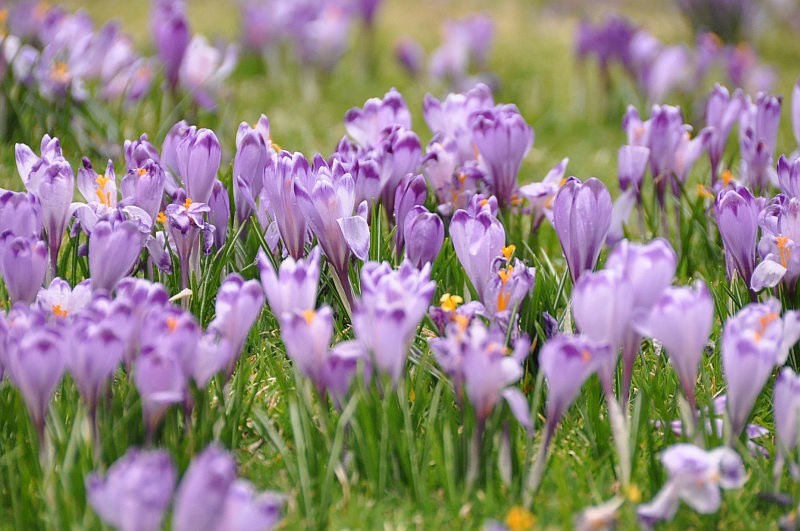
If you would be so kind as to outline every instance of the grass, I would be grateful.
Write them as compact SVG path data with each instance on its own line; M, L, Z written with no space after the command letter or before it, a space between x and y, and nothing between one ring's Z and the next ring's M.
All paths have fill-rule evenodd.
M217 378L206 391L195 390L195 413L190 420L173 407L156 436L156 445L168 449L181 470L209 441L219 440L236 455L240 473L259 487L289 494L284 527L349 529L480 528L487 519L503 520L511 507L522 503L522 483L539 444L540 434L530 441L503 407L490 418L477 482L468 486L466 472L474 421L470 407L461 408L450 383L442 379L422 336L417 339L406 376L397 389L381 393L359 383L340 411L321 403L285 357L275 317L266 309L255 325L230 383ZM197 112L184 100L173 107L157 93L135 109L107 108L93 104L53 109L34 97L7 91L8 99L16 102L19 118L0 151L0 184L19 189L11 143L36 144L45 131L65 139L65 155L76 167L80 156L111 157L121 166L121 142L146 131L159 145L171 123L185 116L217 132L230 161L237 124L268 114L274 140L286 149L327 154L344 134L343 112L395 86L406 97L423 144L431 137L421 117L422 98L427 91L443 97L447 89L409 78L391 60L391 45L400 35L411 34L430 52L438 43L438 22L485 7L497 21L497 39L490 66L501 82L495 100L515 103L536 131L536 142L522 169L520 181L537 181L564 156L570 157L569 174L601 177L616 195L616 150L626 140L618 124L628 102L644 111L644 102L618 74L616 90L606 95L592 65L575 65L570 47L577 20L568 8L507 0L490 5L479 2L386 2L371 49L362 34L339 66L329 74L307 72L289 65L278 76L253 57L244 57L228 85L218 114ZM126 372L119 370L109 400L100 413L101 444L94 442L74 385L67 377L53 397L44 454L36 453L35 434L18 393L6 383L0 389L0 529L96 529L102 525L86 503L82 480L90 471L107 467L130 447L146 443L138 395ZM576 512L618 494L614 448L599 382L591 379L556 433L546 474L531 506L538 528L570 527ZM703 277L714 294L718 315L711 338L715 348L702 362L697 401L704 406L725 389L719 359L720 324L748 300L743 288L726 281L721 243L703 201L689 194L681 200L684 221L671 240L680 254L679 284ZM679 418L677 380L665 357L647 342L634 370L633 483L648 501L666 479L657 454L679 439L652 424ZM549 225L529 239L521 221L508 227L509 241L517 244L519 256L537 267L536 289L521 308L522 328L541 346L541 311L566 321L570 288L557 239ZM672 525L676 528L762 529L788 511L759 495L771 489L771 460L750 456L739 442L750 477L744 489L726 492L719 513L699 516L683 505ZM233 270L254 279L253 259L262 243L252 230L246 239L203 261L203 282L195 286L191 309L204 327L213 318L213 302L220 279ZM759 41L765 60L779 67L778 93L790 94L800 47L786 27L777 27ZM643 7L633 2L626 6L632 17L666 41L688 40L687 30L669 3ZM149 47L146 9L95 1L86 6L98 21L117 16L142 48ZM192 2L190 20L200 32L231 37L238 31L234 15L214 1ZM465 293L465 280L449 241L432 269L440 293ZM335 341L353 336L333 283L323 281L319 300L332 306L337 316ZM541 426L544 400L532 357L521 382ZM763 391L752 419L772 427L770 392ZM786 104L777 152L792 152L794 145ZM392 256L386 229L373 237L372 258ZM85 257L68 263L65 277L73 283L85 277ZM643 241L658 234L655 212L645 212L648 229L630 238ZM629 502L620 511L621 528L635 527L635 505ZM688 191L707 179L707 161L697 164ZM688 98L678 98L695 124L700 116ZM800 500L799 488L785 477L780 487ZM159 275L172 294L178 291L176 277ZM760 442L774 456L774 442L769 436ZM588 16L602 8L576 6ZM222 178L230 183L230 165L223 165ZM69 1L64 4L72 9L86 3ZM709 435L708 448L722 443Z

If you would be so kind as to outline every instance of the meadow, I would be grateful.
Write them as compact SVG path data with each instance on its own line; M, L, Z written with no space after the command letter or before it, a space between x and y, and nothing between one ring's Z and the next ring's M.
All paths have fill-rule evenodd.
M737 87L722 62L653 98L614 60L606 77L592 55L579 60L575 45L582 19L601 25L611 9L667 45L697 45L688 20L672 2L379 1L373 27L346 11L338 1L328 23L348 15L342 54L327 55L339 35L314 26L323 43L303 62L288 43L259 52L244 47L239 3L159 1L164 19L185 16L191 29L221 46L240 45L232 71L215 85L188 86L191 72L170 86L149 4L69 0L59 4L66 14L84 8L97 27L115 18L130 45L131 67L152 78L142 97L105 97L102 71L80 88L74 77L49 95L6 57L0 111L0 186L18 193L0 194L0 302L0 528L5 529L300 529L624 529L657 525L664 528L794 529L800 494L796 445L800 395L800 368L798 294L800 227L800 164L797 160L800 101L793 98L800 54L793 17L761 12L747 36L759 63L773 69L768 98ZM473 58L465 78L428 75L428 59L447 37L441 25L479 13L494 27L485 62ZM717 81L737 107L729 139L709 118L707 103ZM413 76L396 58L398 41L409 36L426 52L420 72ZM50 82L76 71L80 56L47 62ZM114 462L158 454L137 476ZM446 108L437 123L425 109L427 93ZM709 153L714 133L722 137L717 170L712 169ZM14 31L13 3L4 8L7 35ZM46 27L20 41L41 46ZM274 12L287 2L260 2ZM450 92L467 95L447 107ZM617 351L632 360L630 375ZM747 130L763 145L748 145ZM643 125L627 114L633 105Z

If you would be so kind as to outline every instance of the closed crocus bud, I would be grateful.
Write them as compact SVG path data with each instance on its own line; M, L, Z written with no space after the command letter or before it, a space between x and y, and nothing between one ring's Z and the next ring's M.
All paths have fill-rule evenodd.
M577 281L572 292L572 306L574 317L580 331L591 340L607 343L615 351L619 348L633 313L634 295L633 286L623 274L616 270L608 269L596 272L588 272Z
M748 97L740 114L740 128L741 172L742 180L757 191L762 190L769 185L772 179L771 171L776 147L782 99L761 92L753 103Z
M618 152L618 179L621 191L632 187L636 192L636 196L639 197L645 172L646 170L650 152L648 148L641 146L623 145Z
M415 77L420 73L424 59L424 51L418 42L409 37L406 37L396 42L394 49L394 56L397 61L411 76Z
M668 480L657 495L648 503L640 505L637 510L637 516L643 525L650 528L659 521L672 519L677 511L680 499L700 514L711 514L718 510L721 503L720 489L739 489L746 481L745 470L740 456L732 449L723 447L708 451L689 444L674 444L661 455L661 460L667 470Z
M511 205L518 187L517 176L523 160L532 147L534 139L534 131L525 121L514 105L500 105L491 110L481 111L471 116L469 121L472 131L473 141L480 155L479 162L486 168L491 192L497 198L501 208L508 209Z
M780 447L779 451L786 455L790 454L798 444L798 415L800 415L800 377L790 368L786 367L779 374L775 383L774 392L774 404L775 434Z
M0 234L8 231L17 236L25 237L34 236L40 236L42 232L42 219L41 208L37 199L33 194L0 190Z
M692 412L695 408L695 383L699 364L713 323L714 313L714 304L705 284L698 280L693 287L677 287L667 288L655 302L642 330L646 334L662 343L677 374L684 393L690 404Z
M221 447L212 444L192 460L181 481L176 493L172 522L172 528L176 531L214 531L220 528L224 508L229 490L236 478L236 465L231 455Z
M326 389L326 360L333 331L333 315L330 307L324 306L319 311L307 310L302 312L284 313L281 317L281 336L286 346L287 355L291 358L299 372L310 379L322 397Z
M208 216L208 223L215 227L213 235L214 241L214 245L220 250L225 244L229 230L230 212L230 202L228 192L223 183L218 180L215 180L210 199L208 205L209 209Z
M599 368L608 364L609 360L614 359L615 355L607 345L594 342L583 336L558 335L547 340L540 353L540 366L548 385L547 412L547 432L550 437L566 411L577 396L584 382Z
M182 402L186 395L188 375L184 373L181 361L171 354L159 348L147 347L142 350L135 363L134 372L134 381L142 402L142 411L147 433L152 434L169 406Z
M634 287L634 306L638 309L649 309L655 302L663 290L672 284L677 265L677 257L670 243L662 238L656 238L646 244L636 244L625 240L619 243L608 256L605 265L605 269L614 269L620 271Z
M402 181L408 174L418 172L422 158L420 141L415 132L399 126L395 126L382 133L382 141L377 150L377 156L381 166L380 174L381 186L381 200L388 213L396 214L395 207L395 200ZM395 222L394 215L389 218L390 224Z
M457 210L451 220L449 232L457 256L466 273L477 293L479 299L484 300L484 291L493 273L492 267L495 259L500 256L505 245L505 231L502 224L490 211L483 209L474 214L464 210Z
M144 239L137 224L129 219L122 221L101 221L97 223L89 238L89 267L92 289L110 291L116 283L128 274L133 268L143 247Z
M243 348L251 327L260 314L264 304L264 294L260 283L254 280L246 281L237 274L231 274L222 283L217 294L215 306L216 316L209 325L207 329L215 331L231 345L232 353L231 359L228 369L228 374L232 374L234 365Z
M42 221L49 248L51 266L54 271L63 236L69 216L70 205L72 201L75 187L73 170L66 161L57 161L48 165L44 161L36 167L31 172L27 186L29 191L35 194L41 206Z
M27 407L40 438L44 435L45 420L51 397L63 374L65 366L64 338L56 328L35 326L29 329L19 340L8 342L3 363L12 382L19 390Z
M178 170L183 181L187 196L195 202L202 203L208 203L220 164L221 156L221 148L218 140L214 132L208 129L202 128L192 132L179 142L176 147L177 155Z
M363 108L351 108L345 115L345 127L349 135L364 147L375 147L381 139L381 134L384 129L397 125L401 126L407 129L411 129L411 115L401 94L393 88L382 99L376 98L371 98L365 102Z
M609 191L603 183L595 178L590 178L584 183L574 177L567 180L556 195L553 206L553 224L563 250L573 282L577 282L585 270L593 270L611 224L612 203Z
M419 205L414 207L407 213L403 227L405 243L405 257L416 267L421 269L424 264L434 262L440 251L444 241L444 224L441 218L436 214L430 212L423 206Z
M782 192L790 198L800 198L800 159L788 160L785 155L781 155L778 161L777 168L777 175L778 185Z
M171 195L176 191L179 185L176 179L180 174L178 159L178 144L191 133L195 130L194 126L189 126L185 120L181 120L172 126L166 136L162 145L160 163L163 169L168 175L166 192Z
M268 491L258 493L249 482L242 480L235 480L228 491L218 530L223 531L270 531L278 526L281 520L285 497L277 493Z
M395 223L398 228L395 234L395 252L401 257L405 244L405 221L411 209L419 205L424 205L427 195L427 185L424 176L420 174L416 175L408 174L403 179L397 189L395 194L394 209L394 217Z
M273 314L279 318L285 313L302 312L315 309L320 272L320 250L316 246L305 259L295 260L289 256L281 263L277 276L272 265L263 250L258 251L257 262L260 273L261 284Z
M241 226L250 215L252 208L244 196L248 193L250 198L259 197L263 184L263 175L267 163L268 147L260 132L246 123L242 123L237 133L236 144L237 150L234 158L233 169L234 182L237 183L237 178L241 178L246 189L242 189L238 186L234 186L234 198L237 220Z
M95 323L91 318L79 319L70 327L69 344L67 359L67 368L79 390L82 399L92 413L94 412L100 393L113 373L120 364L124 353L125 344L112 327L112 321Z
M94 473L86 477L86 492L89 503L104 523L123 531L155 531L161 528L163 516L171 501L177 474L175 467L169 455L164 451L131 449L111 466L104 477Z
M792 116L791 120L794 135L797 145L800 146L800 77L794 85L792 92L792 104L791 108Z
M11 303L18 302L32 303L44 281L48 265L47 254L47 247L45 243L34 237L15 237L7 232L0 240L0 269Z
M418 326L426 312L435 288L435 282L430 280L430 267L426 265L419 271L406 260L396 271L388 263L366 262L361 271L361 298L356 303L353 310L353 326L358 340L370 354L370 358L377 372L389 375L395 384L402 374L410 345L413 341Z
M296 259L301 258L304 254L304 247L307 235L307 221L303 212L299 207L294 184L299 183L305 187L310 179L310 169L307 159L300 153L293 154L283 151L278 156L274 165L268 165L264 177L264 189L274 216L283 245L289 255Z
M729 277L733 278L733 273L737 272L749 288L755 264L755 255L758 230L758 220L760 209L758 201L746 187L737 186L733 188L720 191L717 196L715 206L717 223L724 246Z
M148 159L158 163L160 162L159 154L156 148L150 143L147 135L143 134L136 140L132 141L127 139L124 141L123 148L125 156L126 167L128 171L141 167Z
M731 422L731 430L734 436L738 436L744 428L748 417L758 395L775 366L785 363L790 348L800 339L800 313L790 310L782 319L780 315L781 304L774 298L764 303L748 305L725 323L722 340L722 354L723 370L727 386L727 407Z
M159 58L164 65L165 75L171 89L174 90L177 84L179 71L185 51L188 45L190 32L185 10L185 3L181 0L157 0L154 4L151 16L151 29Z

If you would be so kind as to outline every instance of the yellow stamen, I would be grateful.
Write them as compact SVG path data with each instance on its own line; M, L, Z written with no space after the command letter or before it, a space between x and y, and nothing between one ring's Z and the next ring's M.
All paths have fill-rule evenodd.
M144 168L137 168L137 173L139 177L140 177L144 176L147 172L148 171Z
M457 295L452 295L446 292L440 299L440 303L442 310L449 312L455 311L456 308L463 302L463 298Z
M536 522L534 515L522 506L513 506L508 512L505 519L505 523L509 530L510 531L527 531L533 529Z
M461 172L457 174L457 178L460 184L463 186L467 178L467 176L465 173Z
M466 329L469 323L469 319L464 315L454 314L450 319L457 324L462 331Z
M47 13L50 9L50 4L47 2L41 1L34 7L33 12L33 19L39 20L43 19Z
M4 8L0 9L0 24L1 24L5 23L8 17L8 10L7 8Z
M474 142L472 146L473 147L474 155L476 160L480 158L480 153L478 148L476 144Z
M581 353L581 358L584 363L588 363L592 358L591 353L587 350L583 350Z
M706 187L701 184L697 184L697 190L698 196L712 199L715 197L714 196Z
M52 306L52 311L55 316L60 318L64 318L68 316L68 311L62 308L60 304L56 304Z
M506 246L501 249L501 251L506 260L510 260L513 255L515 251L516 247L514 244L509 244L511 245Z
M554 201L555 196L553 195L554 196L549 196L546 200L544 204L544 207L547 209L551 209Z
M166 320L166 324L169 331L170 332L174 332L176 329L178 325L178 320L172 317L168 317Z
M501 312L506 310L510 301L511 293L501 290L497 296L497 312Z
M156 217L156 221L161 224L165 224L167 220L167 218L164 212L160 211Z
M303 316L307 324L307 325L311 325L317 313L313 310L306 310L303 312Z
M505 285L511 277L511 276L513 272L513 269L510 265L507 269L502 269L498 271L498 276L500 277L501 281L502 284Z
M187 197L183 205L183 206L185 209L189 209L193 202L191 198Z
M723 173L721 177L724 186L728 186L733 179L734 177L730 169L726 169Z
M70 75L69 69L66 63L59 61L57 61L52 64L50 71L50 76L52 80L63 84L69 83Z
M764 315L759 318L759 327L755 333L755 338L757 342L760 341L766 331L767 327L773 322L779 318L779 314L775 312L771 312L765 315Z
M480 207L482 208L486 206L489 202L489 199L483 198L479 203Z
M100 202L101 203L106 206L111 206L111 200L110 195L106 189L106 186L110 180L109 178L98 174L96 180L98 187L96 190L96 194Z
M791 258L791 250L789 249L789 245L790 241L788 237L784 236L778 236L776 239L776 243L779 251L780 261L782 266L786 268L788 263Z
M642 494L640 489L635 485L630 485L627 490L626 496L629 501L637 505L642 499Z

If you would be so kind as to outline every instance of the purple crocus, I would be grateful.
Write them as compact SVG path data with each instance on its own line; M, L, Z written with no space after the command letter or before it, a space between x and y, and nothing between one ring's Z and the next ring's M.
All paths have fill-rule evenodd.
M579 330L589 339L608 344L615 353L621 345L633 312L634 292L632 285L620 270L606 269L598 272L586 272L575 284L572 294L572 311Z
M557 194L553 206L553 224L562 247L573 282L577 281L586 270L593 270L611 224L612 203L609 191L599 179L591 178L583 183L578 179L571 176Z
M741 111L740 122L741 177L744 182L756 191L764 190L773 180L773 158L776 147L781 107L781 99L760 92L755 102L747 98Z
M252 484L243 480L235 480L228 491L221 517L221 529L225 531L236 531L258 529L269 531L277 527L281 520L285 497L277 493L269 491L256 492Z
M441 218L436 214L430 212L423 206L419 205L414 207L407 213L403 227L405 246L405 256L416 268L421 269L425 263L433 263L440 251L444 241L444 224ZM398 226L398 231L402 229Z
M0 235L7 231L16 236L26 237L33 236L39 237L42 232L42 221L41 208L35 195L29 193L0 190Z
M743 430L756 398L776 365L784 364L790 349L800 337L800 312L788 311L782 319L780 315L781 304L775 299L770 299L766 303L750 304L728 319L724 327L722 339L722 352L723 370L727 386L727 408L731 423L731 433L737 437Z
M777 164L777 182L779 187L784 194L790 198L800 198L800 159L796 158L792 160L787 159L785 155L781 155Z
M149 437L151 437L166 411L172 405L182 402L186 396L188 375L185 374L180 360L169 352L151 346L143 348L136 360L133 377L138 392L141 398L144 422Z
M517 177L522 161L532 147L534 139L534 131L526 122L514 105L499 105L492 110L481 111L471 115L469 122L472 130L473 141L479 154L479 160L487 172L490 192L497 198L502 209L509 209L514 203L518 186Z
M4 235L0 236L0 271L10 299L12 303L19 301L27 303L32 303L43 283L48 269L47 246L36 237L16 237L7 231Z
M418 171L421 160L421 145L417 134L410 130L396 125L383 131L381 135L381 141L375 152L380 165L380 182L381 190L380 197L389 217L390 225L396 222L394 214L396 214L395 203L397 196L404 194L405 190L398 192L402 181L410 173L414 174ZM419 184L415 184L414 190L419 191Z
M183 56L178 75L180 86L192 95L195 102L206 110L213 110L216 106L215 97L222 83L231 73L235 67L238 59L238 47L234 44L229 44L224 50L210 44L204 36L195 34L190 41Z
M648 161L650 152L648 148L643 146L623 145L618 152L618 178L620 189L624 191L630 188L634 190L637 198L641 198L641 192L642 184Z
M520 259L509 260L514 250L514 245L504 248L504 254L508 253L508 258L495 261L495 272L484 289L484 305L488 315L494 318L507 318L511 316L512 312L516 312L523 299L533 288L535 280L536 268L526 266Z
M221 249L225 244L229 229L230 215L231 215L228 191L223 183L215 179L208 205L209 209L208 218L208 223L214 227L214 244L217 249Z
M31 416L41 443L44 435L45 421L51 397L61 379L65 369L66 360L63 335L56 327L36 324L36 318L30 319L20 316L31 324L27 330L25 325L20 325L19 336L6 341L3 364L12 382L19 390Z
M519 192L522 196L528 199L533 210L531 228L532 233L536 231L545 218L552 223L552 208L555 197L561 187L568 181L564 176L569 159L564 158L548 172L541 182L536 182L527 184L520 187Z
M79 283L73 288L65 281L57 277L51 281L49 287L40 289L36 297L36 303L40 310L57 318L63 318L70 317L79 312L89 304L92 294L90 286L90 280L86 280Z
M252 208L247 198L251 201L259 195L263 186L263 176L267 163L268 147L260 130L243 121L239 126L236 139L236 153L233 164L234 196L235 208L239 225L243 224L250 215Z
M212 531L220 528L227 495L236 478L236 464L229 453L217 445L212 445L193 458L181 481L176 493L171 527L176 531Z
M345 115L345 127L349 135L363 147L372 147L377 146L381 139L381 134L383 130L394 125L398 125L411 130L411 115L401 94L393 88L382 99L374 98L367 100L362 108L355 107L347 111Z
M758 231L758 218L761 208L760 201L744 186L735 186L729 189L721 190L717 196L715 206L717 223L724 246L728 276L732 279L735 271L742 278L747 286L751 286L751 279L755 266L755 254Z
M769 202L759 215L759 224L762 230L762 235L758 245L758 249L762 259L753 272L750 288L756 293L766 287L773 287L782 281L788 293L794 293L800 273L800 255L797 251L797 247L800 242L800 198L793 197L787 200L786 196L778 195Z
M435 282L430 280L430 268L428 264L418 271L410 262L404 261L398 270L393 270L388 263L368 262L361 269L361 285L362 293L353 308L353 326L357 339L369 353L375 370L389 376L393 383L397 382L402 373L409 349L413 340L418 326L425 314L435 288Z
M272 265L263 250L259 250L257 261L260 274L261 284L273 314L279 318L285 313L302 312L315 309L320 273L320 250L316 246L305 259L296 260L290 256L281 263L277 275Z
M136 222L129 220L103 220L96 224L89 238L89 269L91 277L91 285L93 290L112 290L115 284L132 270L143 248L144 238Z
M476 158L475 149L473 145L473 132L470 126L470 118L472 114L481 111L491 111L495 106L491 91L484 83L478 83L471 89L462 93L449 93L443 102L428 94L424 97L423 108L424 118L432 132L439 134L445 139L452 139L455 144L455 163L459 164Z
M307 221L299 206L294 184L299 183L308 190L309 186L313 187L313 179L307 159L300 153L293 154L283 151L278 156L274 165L268 165L264 177L264 191L271 207L284 248L288 254L296 260L301 258L304 254L304 247L307 235Z
M476 213L472 213L466 210L457 210L451 220L449 232L457 256L460 262L477 293L479 299L484 300L484 291L493 273L492 266L495 259L500 256L505 245L505 231L502 224L489 210L482 209Z
M139 344L143 350L153 349L165 353L177 361L183 374L188 377L194 373L197 354L197 346L200 338L201 330L194 316L189 312L172 305L151 307L144 316L140 327L132 333L139 333Z
M177 471L168 453L161 450L146 450L131 449L111 466L104 477L94 473L86 477L86 492L89 503L104 522L122 531L154 531L161 528L161 524L164 514L170 503L177 476Z
M122 360L125 347L124 341L116 334L113 319L104 319L97 323L90 315L75 321L70 328L66 365L68 370L76 384L82 399L92 415L94 415L98 399L105 385Z
M778 374L774 389L774 415L775 433L779 456L790 455L798 444L798 417L800 413L800 378L790 367L786 367Z
M637 516L644 526L651 527L659 521L673 519L681 500L700 514L710 514L717 511L721 503L720 489L736 489L743 486L747 478L741 457L730 448L722 447L709 451L690 444L675 444L662 453L661 460L667 470L668 478L666 483L655 497L648 503L640 505L637 510Z
M204 128L196 129L192 127L187 134L176 146L178 170L189 198L194 202L207 204L212 192L213 187L220 164L221 156L221 148L218 140L213 131Z
M311 380L320 396L323 397L328 386L329 370L329 347L333 332L333 313L329 306L324 306L317 311L310 309L301 312L285 313L281 315L281 336L286 346L286 353L294 363L297 370Z
M190 30L185 11L185 2L181 0L158 0L154 3L151 15L151 29L159 58L164 66L165 76L171 90L175 91L178 81L179 70L189 41Z
M408 174L402 180L396 190L394 204L394 220L397 227L395 234L395 251L398 257L402 255L405 244L405 222L410 210L417 206L424 205L427 195L427 185L423 175Z
M202 231L209 231L210 225L204 221L204 214L209 213L210 209L207 204L194 202L191 198L187 197L183 203L171 203L165 210L165 217L168 222L170 238L176 249L181 269L181 288L187 288L189 283L191 264L191 257L197 256L199 240Z
M662 343L677 374L684 394L693 412L696 408L695 393L695 384L699 363L713 323L714 313L714 303L705 284L698 280L693 287L672 287L664 290L653 306L643 326L644 333Z
M214 331L231 346L231 358L228 368L228 375L233 372L234 365L243 348L252 326L260 314L264 303L264 294L260 283L255 280L246 281L240 276L234 273L228 276L222 283L217 294L215 306L215 317L207 328Z
M120 202L120 206L134 205L145 211L151 220L155 220L163 199L167 177L160 165L155 161L148 159L140 167L129 170L125 177L120 181L120 188L123 198Z
M717 84L713 88L706 104L705 113L705 121L707 126L711 128L712 132L708 147L708 151L712 174L712 187L716 184L719 174L719 167L730 132L733 126L739 119L744 102L744 95L739 88L731 95L727 88Z

